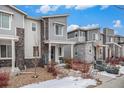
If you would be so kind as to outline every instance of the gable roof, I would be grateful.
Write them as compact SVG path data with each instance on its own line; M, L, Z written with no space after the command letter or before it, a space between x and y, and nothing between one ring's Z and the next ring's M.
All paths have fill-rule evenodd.
M81 27L78 28L68 32L69 33L71 33L76 32L80 30L81 31L88 31L100 29L99 27L89 28L79 28Z
M9 7L25 15L27 15L27 13L26 13L12 5L8 5Z
M42 16L42 18L46 18L59 17L65 17L70 15L68 14L62 14L58 15L52 15L46 16Z

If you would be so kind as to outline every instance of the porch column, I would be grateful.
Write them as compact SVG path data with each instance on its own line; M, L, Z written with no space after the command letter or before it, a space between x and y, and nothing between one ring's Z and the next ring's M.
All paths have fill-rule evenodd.
M122 48L118 47L118 57L122 56L121 55L121 49Z
M72 43L71 48L71 59L73 59L73 49L74 45Z
M58 62L58 46L56 44L55 49L55 62L59 63Z
M105 60L108 56L108 46L106 46L105 49Z
M51 43L49 43L49 48L48 53L49 51L48 56L48 62L51 62Z
M13 40L11 41L12 47L12 72L14 72L15 66L15 41Z
M78 30L78 40L80 43L80 30Z

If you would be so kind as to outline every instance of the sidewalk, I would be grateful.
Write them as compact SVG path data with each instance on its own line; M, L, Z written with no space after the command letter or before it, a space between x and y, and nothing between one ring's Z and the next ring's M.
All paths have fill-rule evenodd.
M101 76L100 80L102 80L102 84L94 88L124 88L124 76L119 77L115 78L111 78L106 76Z

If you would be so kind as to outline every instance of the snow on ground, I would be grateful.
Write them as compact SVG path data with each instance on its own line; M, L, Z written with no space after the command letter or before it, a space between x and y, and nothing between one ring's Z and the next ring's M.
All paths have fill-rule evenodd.
M89 86L90 85L96 85L97 81L96 83L96 80L92 79L82 79L81 77L77 77L69 76L70 77L65 77L61 79L55 79L42 82L31 84L21 87L24 88L84 88Z
M119 70L120 75L121 74L124 74L124 66L121 66Z
M101 73L100 71L100 75L102 75L107 76L112 78L116 78L118 75L107 73L106 71L102 71Z

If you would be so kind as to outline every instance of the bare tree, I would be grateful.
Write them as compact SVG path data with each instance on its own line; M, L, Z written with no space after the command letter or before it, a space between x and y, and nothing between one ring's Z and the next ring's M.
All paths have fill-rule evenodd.
M35 51L35 54L33 54L35 58L34 58L33 62L35 69L34 70L34 74L33 78L37 78L38 77L37 72L38 59L39 53L39 44L40 44L38 36L38 32L36 32L34 36L35 48L33 51Z

